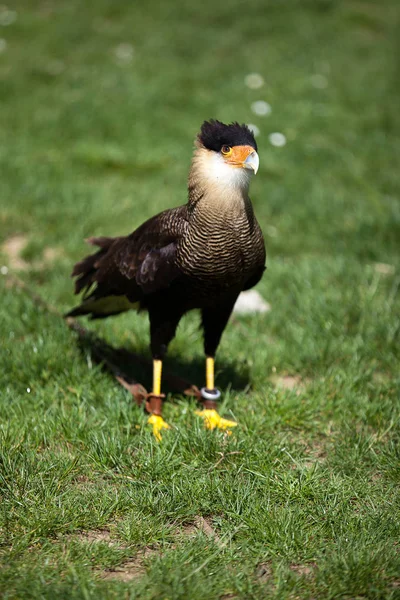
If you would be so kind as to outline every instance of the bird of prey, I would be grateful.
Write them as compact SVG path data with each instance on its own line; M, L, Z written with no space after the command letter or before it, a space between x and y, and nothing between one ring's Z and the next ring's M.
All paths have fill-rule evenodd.
M112 238L108 237L89 238L89 243L98 246L99 250L76 264L71 275L76 277L75 293L84 292L82 303L66 316L90 315L94 319L107 317L132 309L148 311L150 323L150 344L153 361L153 386L146 403L154 435L160 440L162 430L170 427L162 418L162 403L164 396L161 392L162 362L182 316L191 309L200 309L206 361L205 385L201 390L203 409L196 412L204 419L205 427L225 429L235 426L235 422L221 418L217 411L217 401L221 394L214 386L214 358L222 335L239 293L258 284L265 269L265 247L262 233L254 214L248 193L251 176L257 172L259 165L256 140L249 128L236 122L227 125L214 119L203 123L196 140L188 181L188 201L185 205L166 210L148 220L128 236Z

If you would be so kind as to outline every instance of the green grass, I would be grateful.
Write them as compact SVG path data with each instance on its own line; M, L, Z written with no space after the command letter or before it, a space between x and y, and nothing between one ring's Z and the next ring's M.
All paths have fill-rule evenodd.
M3 247L0 263L9 267L8 275L0 275L0 396L0 597L7 599L241 599L349 598L394 599L400 597L399 396L400 313L399 288L400 195L399 174L400 139L397 0L319 0L200 2L26 1L8 7L18 12L16 21L0 28L0 96L0 244L17 235L26 243L20 258L29 266L17 275L61 312L74 305L70 268L87 250L83 237L126 234L158 210L183 203L193 139L205 117L257 124L261 168L252 186L252 199L268 245L268 270L258 289L273 307L269 314L234 318L226 330L217 359L217 381L223 391L223 412L241 424L230 437L203 431L194 414L195 404L182 396L171 396L164 413L174 429L157 445L146 428L146 416L111 376L94 363L61 319L38 306L26 292L9 285L16 259ZM196 314L185 317L167 359L171 369L201 385L203 377L202 343ZM147 317L128 315L89 326L113 345L148 353ZM259 118L250 111L251 102L262 99L272 104L272 115ZM245 87L244 77L252 71L262 74L266 85L257 91ZM287 136L284 148L272 147L267 136L276 130ZM132 60L117 57L120 43L133 45ZM302 382L294 391L278 384L288 375Z

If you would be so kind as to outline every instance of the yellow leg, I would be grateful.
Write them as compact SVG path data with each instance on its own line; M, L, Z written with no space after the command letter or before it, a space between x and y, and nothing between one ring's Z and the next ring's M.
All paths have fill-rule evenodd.
M206 387L209 391L214 389L214 358L212 357L206 357Z
M153 392L152 390L153 395L158 396L161 394L161 385L162 365L162 361L154 358L153 363Z
M162 437L161 432L164 429L170 429L170 427L164 420L160 414L156 414L152 413L149 417L147 422L152 426L153 434L157 440L157 441L161 441ZM161 397L161 385L162 365L162 361L154 358L153 363L153 386L152 397Z
M216 428L223 430L228 430L229 435L230 433L229 428L237 426L237 423L223 418L219 415L216 409L203 409L195 412L195 414L203 418L204 422L206 428L212 430ZM214 390L214 357L206 357L206 392ZM218 391L218 394L217 399L219 395Z

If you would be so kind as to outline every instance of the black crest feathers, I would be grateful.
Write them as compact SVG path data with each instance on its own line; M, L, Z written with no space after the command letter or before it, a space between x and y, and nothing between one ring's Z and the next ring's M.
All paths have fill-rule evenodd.
M240 125L239 123L235 122L228 125L216 120L211 120L203 122L198 138L201 144L208 149L218 152L220 151L223 145L231 146L242 145L247 145L252 146L257 152L257 145L253 134L249 128L244 124Z

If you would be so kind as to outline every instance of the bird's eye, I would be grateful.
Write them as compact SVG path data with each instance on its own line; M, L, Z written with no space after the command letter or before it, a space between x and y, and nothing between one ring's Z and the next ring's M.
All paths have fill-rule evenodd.
M232 148L231 147L227 145L223 145L221 149L222 154L224 155L228 155L232 152Z

